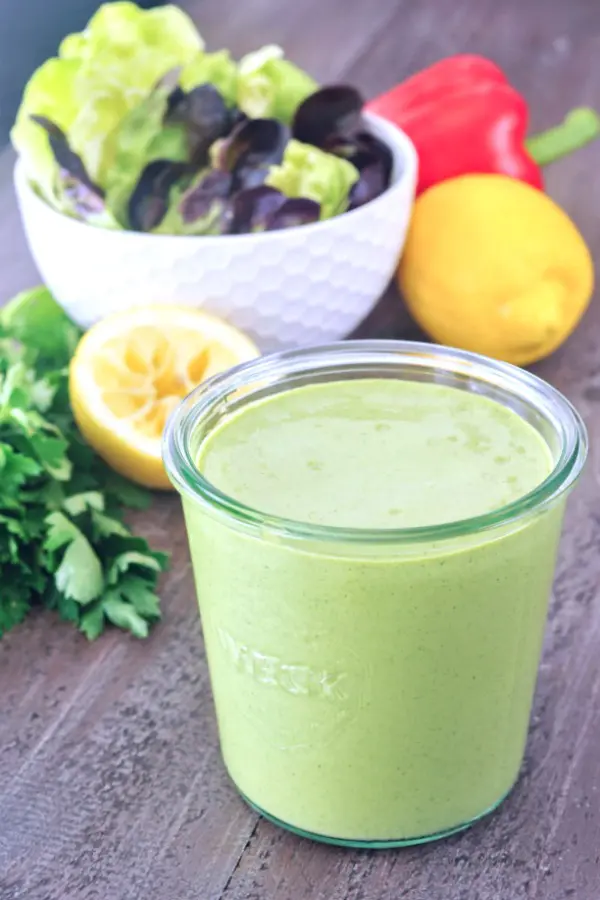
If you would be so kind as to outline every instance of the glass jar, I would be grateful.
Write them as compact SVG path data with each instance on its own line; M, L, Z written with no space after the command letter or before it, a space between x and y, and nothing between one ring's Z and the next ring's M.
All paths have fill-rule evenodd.
M326 842L374 848L412 844L448 835L469 825L498 806L516 781L524 751L566 496L581 472L588 448L584 424L569 402L552 387L525 371L465 352L419 343L366 341L344 343L261 358L203 383L185 400L167 425L164 447L168 475L182 496L224 761L242 796L261 813L295 832ZM388 378L437 383L484 395L514 410L537 430L550 450L555 466L546 479L527 495L491 513L436 526L378 530L315 526L262 513L226 496L203 478L196 464L203 441L230 415L258 399L308 384L358 378Z

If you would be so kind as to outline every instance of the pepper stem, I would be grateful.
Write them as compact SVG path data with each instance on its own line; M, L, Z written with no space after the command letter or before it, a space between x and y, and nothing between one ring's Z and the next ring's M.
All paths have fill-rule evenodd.
M538 165L543 166L567 155L595 139L600 135L600 115L594 110L590 108L578 108L569 112L562 123L548 130L528 138L525 143L529 154Z

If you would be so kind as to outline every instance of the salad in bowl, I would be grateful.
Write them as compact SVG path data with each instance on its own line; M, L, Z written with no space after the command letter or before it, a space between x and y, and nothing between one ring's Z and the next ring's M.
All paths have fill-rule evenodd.
M387 145L365 129L361 114L363 99L355 88L343 85L320 88L310 76L284 57L280 47L266 46L235 63L226 49L207 53L198 30L184 11L172 5L144 11L128 1L102 5L84 32L65 37L56 58L49 59L31 76L11 136L30 183L40 196L57 211L99 227L176 235L220 235L275 230L331 218L378 197L389 185L393 156Z
M115 311L155 303L198 307L224 318L247 333L265 351L336 340L352 332L372 309L392 276L403 246L415 192L417 161L414 145L398 127L364 110L357 88L342 84L322 86L271 44L235 61L227 50L208 51L193 21L179 7L168 5L145 11L128 1L102 5L83 32L66 36L54 56L34 73L25 89L11 137L16 151L15 186L26 237L42 278L71 318L84 328Z

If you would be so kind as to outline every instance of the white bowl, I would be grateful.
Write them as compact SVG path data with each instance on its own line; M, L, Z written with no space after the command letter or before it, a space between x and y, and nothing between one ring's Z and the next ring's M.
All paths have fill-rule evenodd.
M279 231L244 235L206 236L170 236L106 230L85 224L55 211L32 191L20 162L15 166L15 185L22 219L30 250L46 285L73 320L85 328L117 310L153 303L201 307L233 323L255 339L263 352L312 345L344 338L369 314L390 280L402 251L413 202L417 171L417 154L407 135L377 116L367 115L368 130L386 142L395 156L391 187L373 201L357 209L322 222Z

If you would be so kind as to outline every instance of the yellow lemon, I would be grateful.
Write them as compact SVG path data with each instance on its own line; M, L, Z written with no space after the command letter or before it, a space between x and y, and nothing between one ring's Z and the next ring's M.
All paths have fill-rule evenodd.
M442 182L426 191L417 199L398 276L400 286L414 320L437 342L484 354L519 365L526 365L547 356L557 348L575 328L591 299L594 277L593 262L583 237L566 213L544 193L520 181L501 175L468 175Z
M81 339L70 366L69 388L71 405L76 422L87 441L114 470L136 482L152 488L170 488L161 458L161 438L166 419L182 398L203 380L232 366L257 356L259 351L252 341L238 330L221 320L199 310L168 306L150 306L118 313L97 323Z

